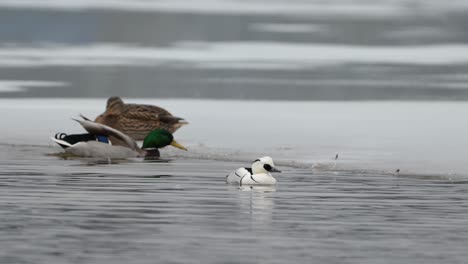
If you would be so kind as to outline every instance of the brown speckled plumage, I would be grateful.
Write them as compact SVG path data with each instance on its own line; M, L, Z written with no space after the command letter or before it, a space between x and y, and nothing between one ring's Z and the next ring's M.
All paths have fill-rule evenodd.
M163 108L151 105L133 104L125 104L120 97L110 97L107 102L106 111L100 115L95 120L95 122L109 126L118 130L128 135L136 140L143 140L149 132L158 128L163 128L173 133L183 125L188 123L181 118L176 117Z

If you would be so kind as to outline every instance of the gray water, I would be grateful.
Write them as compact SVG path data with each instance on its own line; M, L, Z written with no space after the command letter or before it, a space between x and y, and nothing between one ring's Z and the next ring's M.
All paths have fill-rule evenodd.
M172 160L167 163L151 163L132 161L109 164L105 161L83 160L66 160L44 154L51 153L51 149L44 147L25 147L1 145L1 153L10 153L7 159L2 159L0 173L0 216L0 263L334 263L465 263L468 256L466 249L468 207L466 201L468 193L467 181L451 181L435 177L418 177L350 172L331 172L282 167L283 173L277 176L279 184L273 188L243 189L226 185L222 180L224 174L243 163L182 159Z
M100 160L63 157L61 149L48 139L57 132L82 133L83 129L69 118L86 106L85 115L96 116L103 108L104 100L74 99L5 99L0 101L1 136L0 147L0 263L286 263L465 263L467 256L468 177L463 159L466 149L457 135L443 128L458 125L458 119L447 119L427 124L426 117L435 119L438 107L450 112L463 112L465 103L338 103L256 102L172 100L139 100L176 109L192 123L174 134L177 140L189 148L188 152L167 148L162 150L163 162L148 162L141 159L119 160ZM271 155L282 172L274 174L279 183L273 187L241 188L224 184L225 175L263 155ZM292 132L287 126L278 129L274 121L279 115L290 123L310 118L308 124ZM293 111L302 108L303 115L281 113L282 105ZM270 109L271 116L249 110L251 108ZM445 144L434 142L425 146L438 135L445 138ZM247 120L244 124L256 128L249 131L238 124L240 120ZM254 126L259 118L270 126ZM336 149L341 149L336 165L333 159ZM211 112L206 109L221 109L220 104L229 110ZM393 124L401 124L414 132L410 133ZM412 115L406 114L406 108L418 110ZM358 123L347 115L360 116ZM457 133L464 134L463 125ZM379 121L367 122L378 117Z
M75 1L21 1L1 0L0 5L0 80L0 97L107 97L111 95L144 98L188 98L306 100L468 100L467 79L468 49L467 20L468 6L464 1L412 0L349 1L345 0L325 1L306 0L290 1L224 1L128 1L117 0ZM4 81L21 81L14 85ZM24 81L35 81L35 85Z

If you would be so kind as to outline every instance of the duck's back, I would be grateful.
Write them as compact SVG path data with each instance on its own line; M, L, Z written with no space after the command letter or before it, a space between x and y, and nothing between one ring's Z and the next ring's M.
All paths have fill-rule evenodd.
M120 116L119 115L118 129L137 140L143 140L149 132L159 128L165 129L172 133L173 133L184 124L178 124L178 121L183 119L174 117L171 113L164 109L156 106L148 105L126 104Z
M152 105L140 104L124 104L123 110L123 114L130 113L128 114L136 113L140 113L143 115L147 115L147 118L151 118L155 116L172 116L172 114L163 108L156 106Z
M95 121L102 124L112 127L120 131L137 140L143 140L149 132L159 128L165 129L172 133L173 133L183 125L188 123L182 120L182 118L176 117L166 110L158 106L139 104L126 104L119 98L116 99L110 98L105 112L97 117Z

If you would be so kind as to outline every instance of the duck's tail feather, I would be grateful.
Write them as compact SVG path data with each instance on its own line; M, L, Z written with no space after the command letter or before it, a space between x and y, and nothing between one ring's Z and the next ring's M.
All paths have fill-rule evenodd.
M83 119L87 121L93 121L91 120L80 113L79 116Z
M50 139L53 140L55 142L63 148L66 149L64 148L70 147L73 145L71 144L70 143L65 141L65 140L58 138L57 135L67 135L63 133L58 133L55 135L56 136Z
M175 123L182 124L187 124L189 123L182 118L170 115L161 115L163 116L159 116L160 120L165 123L172 124L177 124Z

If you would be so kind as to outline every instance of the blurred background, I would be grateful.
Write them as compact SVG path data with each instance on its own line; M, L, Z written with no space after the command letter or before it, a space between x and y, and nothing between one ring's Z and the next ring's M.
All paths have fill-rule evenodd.
M456 0L289 0L189 0L0 0L0 97L7 98L31 97L81 97L106 98L111 95L140 98L195 98L272 100L468 100L468 44L467 23L468 1Z
M414 264L467 263L468 185L468 126L462 117L468 116L468 0L0 0L0 216L0 263L92 263L96 264L119 263L305 263ZM157 105L190 122L173 135L189 152L167 147L161 150L164 164L141 160L77 159L63 155L63 149L49 139L58 133L80 134L86 131L72 119L82 114L93 119L104 111L108 96L120 96L125 102ZM273 188L249 188L225 185L225 175L263 156L271 156L282 173L276 175L279 184Z

